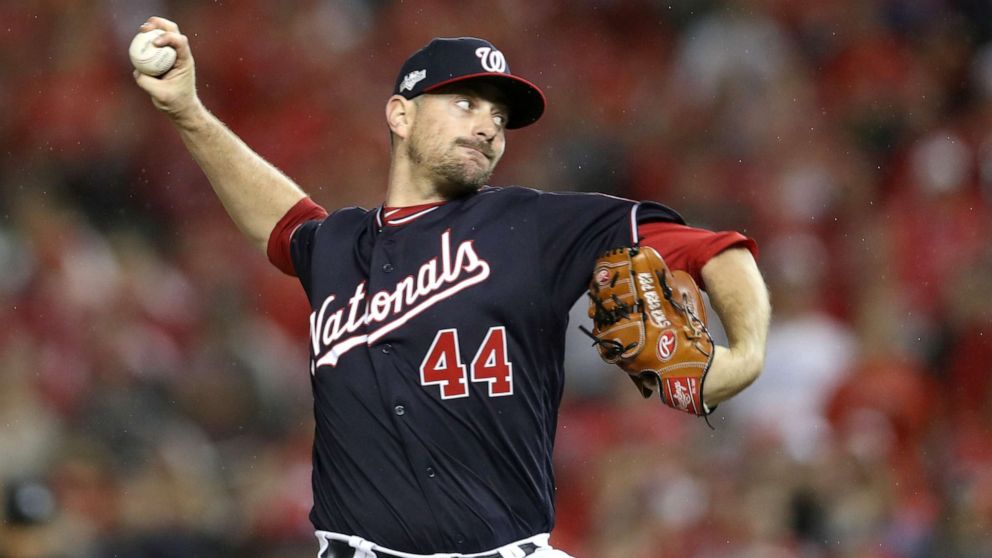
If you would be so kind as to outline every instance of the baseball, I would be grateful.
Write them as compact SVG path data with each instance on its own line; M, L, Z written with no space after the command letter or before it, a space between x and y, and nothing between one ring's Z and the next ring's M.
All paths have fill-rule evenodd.
M175 62L177 54L175 49L170 46L159 47L153 44L153 40L165 32L160 29L153 30L137 34L132 41L129 48L129 56L134 67L141 72L148 75L158 77L171 69Z

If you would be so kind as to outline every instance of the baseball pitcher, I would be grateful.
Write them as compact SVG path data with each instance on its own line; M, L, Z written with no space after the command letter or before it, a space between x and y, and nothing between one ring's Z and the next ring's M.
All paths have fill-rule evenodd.
M677 212L663 205L596 194L552 193L521 187L492 187L487 184L506 147L507 132L536 123L546 108L546 98L537 86L513 73L504 54L485 39L437 38L409 57L398 73L383 111L392 141L389 180L384 204L371 209L343 208L329 212L312 201L297 185L251 150L202 105L195 91L195 66L188 39L173 22L153 16L140 30L162 29L155 44L176 49L176 64L159 78L136 72L135 80L173 124L237 226L284 273L297 277L310 303L309 373L315 400L312 522L319 541L319 558L382 557L567 557L548 543L555 512L552 451L563 386L562 364L568 310L581 295L589 300L588 334L604 359L621 367L644 396L700 417L753 382L761 370L770 311L765 287L754 260L755 242L737 232L714 232L687 226ZM697 285L704 287L728 334L729 346L716 346L710 339Z

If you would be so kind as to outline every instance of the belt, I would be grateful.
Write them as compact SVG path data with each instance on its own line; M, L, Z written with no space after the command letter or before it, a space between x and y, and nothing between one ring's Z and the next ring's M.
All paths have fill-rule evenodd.
M350 546L347 542L335 540L329 541L328 550L320 558L352 558L356 556L356 548ZM519 549L524 553L519 556L528 556L534 553L540 547L530 542L517 545ZM406 558L380 549L374 551L374 555L378 558ZM478 555L472 555L472 558L501 558L500 552L494 551L490 553Z
M494 550L480 553L467 554L453 553L438 553L427 555L409 553L387 549L360 537L322 531L316 531L316 535L322 544L317 558L523 558L531 555L542 548L548 548L548 533L541 534L506 545Z

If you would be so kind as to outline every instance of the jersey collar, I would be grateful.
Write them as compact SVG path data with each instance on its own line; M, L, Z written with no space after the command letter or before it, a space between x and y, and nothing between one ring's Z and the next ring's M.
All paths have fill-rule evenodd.
M378 210L376 216L377 223L379 227L386 226L400 226L411 222L437 209L442 205L447 203L443 201L404 207L387 207L383 204Z

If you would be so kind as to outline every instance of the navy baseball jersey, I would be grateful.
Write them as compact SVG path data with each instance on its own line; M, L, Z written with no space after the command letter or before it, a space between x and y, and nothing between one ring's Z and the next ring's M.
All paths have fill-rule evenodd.
M568 310L585 289L596 256L609 249L633 243L638 221L683 222L673 210L659 204L643 203L597 194L558 194L525 189L485 187L474 195L433 206L393 223L384 222L383 209L344 208L322 219L305 222L292 233L289 257L310 301L310 348L316 424L313 481L314 505L310 518L317 529L360 536L390 548L414 553L482 551L551 530L555 519L552 451L563 384L563 357Z

